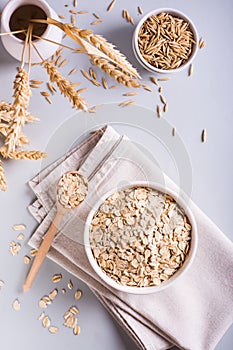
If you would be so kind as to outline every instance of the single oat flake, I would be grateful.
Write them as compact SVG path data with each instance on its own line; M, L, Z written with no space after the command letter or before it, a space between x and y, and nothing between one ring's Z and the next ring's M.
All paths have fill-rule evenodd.
M74 296L75 300L79 300L80 299L82 295L82 291L80 290L76 290L75 295Z
M21 306L19 300L17 299L15 299L12 305L14 310L16 311L20 311Z
M58 327L52 326L51 325L48 329L50 333L54 334L59 332L59 331Z
M21 231L26 229L26 226L23 224L16 224L13 226L13 230L17 231Z
M53 274L52 281L53 283L57 283L61 281L62 277L62 274L55 274L54 276Z

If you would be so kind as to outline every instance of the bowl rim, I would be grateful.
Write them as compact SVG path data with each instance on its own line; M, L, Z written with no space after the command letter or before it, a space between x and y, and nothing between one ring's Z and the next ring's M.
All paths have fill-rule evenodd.
M115 289L120 291L125 292L132 294L149 294L161 291L166 288L170 286L182 276L187 272L193 262L196 254L198 237L197 234L197 227L195 219L193 213L189 207L188 202L190 201L184 193L182 193L182 199L180 194L172 189L153 181L133 181L129 184L120 186L116 188L116 187L105 193L95 204L90 211L88 215L85 223L84 232L84 248L90 264L93 269L100 278L108 285ZM172 277L162 283L161 285L157 286L140 287L134 286L124 286L119 284L104 273L94 257L90 245L89 237L90 225L93 217L95 213L99 207L109 196L115 192L123 190L132 187L148 187L159 191L167 194L174 198L177 203L183 209L189 220L192 227L191 235L191 243L188 255L185 260L183 264Z
M185 69L189 64L191 64L197 54L199 37L196 27L191 19L186 14L181 11L177 9L171 8L159 8L150 11L143 16L138 23L134 31L132 39L132 45L133 51L137 59L142 66L146 69L152 72L160 73L164 74L168 74L181 71ZM157 68L148 63L142 56L139 49L138 44L138 34L140 29L142 25L147 19L153 15L156 15L163 12L165 12L175 16L180 17L189 22L192 31L194 35L194 38L196 42L193 49L191 54L186 62L177 68L168 70Z

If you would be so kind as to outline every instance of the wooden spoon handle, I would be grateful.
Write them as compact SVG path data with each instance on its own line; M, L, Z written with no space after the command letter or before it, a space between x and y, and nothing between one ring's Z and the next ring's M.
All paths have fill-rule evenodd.
M58 212L55 217L42 242L36 255L32 265L26 279L24 283L23 288L24 291L28 291L31 287L36 276L42 264L45 257L49 250L53 240L57 232L58 226L60 223L63 216L63 214Z

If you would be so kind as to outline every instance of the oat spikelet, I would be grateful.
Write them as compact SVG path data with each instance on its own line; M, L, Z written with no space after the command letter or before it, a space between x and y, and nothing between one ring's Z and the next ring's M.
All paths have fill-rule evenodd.
M141 86L140 85L136 79L133 79L118 69L114 64L110 63L107 59L101 58L100 58L97 56L92 56L91 61L91 63L99 67L102 71L106 72L109 76L114 78L118 83L121 83L126 86L129 87L139 88Z
M61 75L56 67L50 62L45 62L44 64L44 68L45 68L50 78L51 82L56 83L61 93L62 94L66 97L68 97L68 98L75 108L80 109L85 111L87 110L87 106L85 100L76 91L68 79L67 79Z
M48 157L47 156L47 154L38 150L16 150L15 152L7 153L6 153L3 148L1 151L1 155L5 158L15 159L22 160L27 160L25 159L32 160L36 160L44 158Z
M139 78L139 75L136 69L129 63L127 59L122 53L117 50L115 46L107 41L103 36L96 34L89 30L82 30L76 27L77 28L71 28L73 32L78 35L82 38L87 40L106 55L119 65L119 69L133 77L138 78Z
M7 188L7 183L4 170L3 167L2 161L0 159L0 189L5 192Z

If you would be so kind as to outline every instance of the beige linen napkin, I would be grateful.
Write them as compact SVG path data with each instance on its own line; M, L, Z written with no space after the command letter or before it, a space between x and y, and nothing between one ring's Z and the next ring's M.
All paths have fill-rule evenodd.
M67 215L54 241L48 256L89 285L99 299L118 321L129 333L141 349L154 350L168 349L172 343L183 349L200 350L213 349L224 333L233 321L233 245L199 208L190 201L190 205L197 222L199 239L196 257L188 272L172 286L163 291L149 295L133 295L119 292L106 285L93 271L86 256L83 244L83 231L86 218L90 209L99 197L114 187L120 184L136 180L150 180L164 183L171 188L177 189L172 181L162 174L156 165L150 160L129 140L115 132L111 127L107 126L97 132L59 160L43 171L29 183L37 198L33 204L29 207L30 211L40 224L30 240L29 244L34 247L38 247L55 214L55 185L62 173L69 170L77 169L89 179L89 192L85 201L74 212Z

